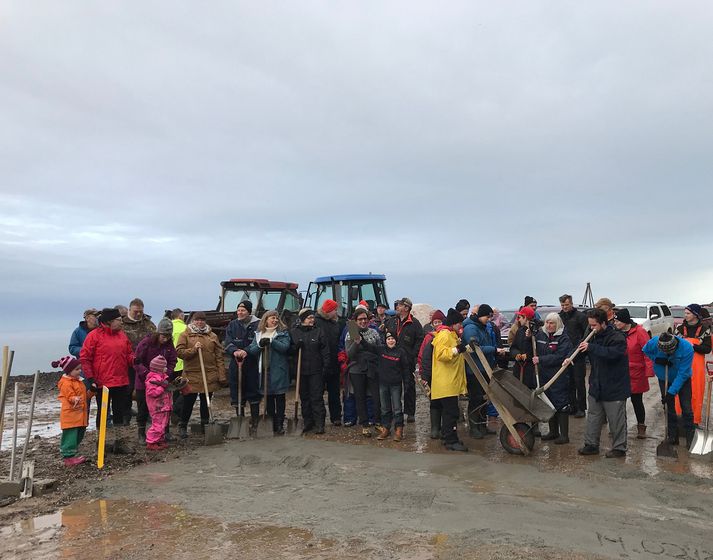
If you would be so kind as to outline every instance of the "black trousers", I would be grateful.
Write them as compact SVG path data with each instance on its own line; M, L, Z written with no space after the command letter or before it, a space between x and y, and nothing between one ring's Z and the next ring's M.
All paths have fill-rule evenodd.
M407 368L408 372L403 377L403 382L404 394L403 398L404 402L403 410L404 414L411 417L415 416L416 404L416 396L415 379L413 375L414 367L410 366Z
M272 417L273 423L273 430L275 431L283 427L285 415L286 403L286 395L284 394L267 395L267 415Z
M377 425L381 425L381 413L379 387L379 383L376 377L371 378L364 374L352 374L350 377L352 385L354 389L358 420L362 426L368 426L369 420L367 405L367 388L372 399L374 407L374 420Z
M569 377L570 381L569 391L570 393L570 403L573 410L585 412L587 409L587 398L585 378L586 378L586 362L585 358L580 356L573 363L570 367Z
M332 422L341 421L342 417L342 412L340 388L340 373L338 365L335 369L329 371L324 380L328 396L328 404L330 419Z
M122 386L118 387L113 387L109 388L109 398L108 405L112 414L112 421L114 426L120 426L123 422L126 409L126 404L128 401L130 407L131 400L130 395L130 391L128 386ZM102 405L101 398L102 393L100 391L97 395L97 408L96 425L98 430L100 424L101 410Z
M686 435L693 432L694 428L693 422L694 418L691 400L692 392L690 379L688 379L679 390L678 395L682 411L683 434L678 428L678 419L675 408L675 396L668 395L666 405L669 433L669 437L676 437L679 435ZM663 395L665 386L664 381L659 380L661 394Z
M311 374L309 375L302 375L300 381L300 395L302 414L305 427L314 427L312 426L324 427L326 415L323 396L324 382L322 374Z
M457 424L460 414L457 396L431 400L431 408L441 410L441 422L443 438L446 444L455 443L459 441L457 430Z
M183 396L183 400L181 416L181 425L187 425L190 420L196 400L200 397L200 415L201 423L209 423L209 411L206 397L204 393L190 393ZM209 397L212 398L213 393L209 393Z
M145 427L147 423L149 416L149 411L147 405L146 398L146 394L145 390L136 389L135 392L136 396L137 408L137 419L136 417L137 426Z
M466 375L467 388L468 392L468 409L469 423L472 422L479 424L487 423L487 409L484 390L474 375Z
M632 393L630 398L632 403L637 421L638 424L645 424L645 408L643 402L643 393Z

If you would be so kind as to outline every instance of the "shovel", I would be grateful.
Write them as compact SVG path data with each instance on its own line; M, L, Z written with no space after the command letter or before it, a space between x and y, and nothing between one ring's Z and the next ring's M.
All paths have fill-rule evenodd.
M542 399L544 392L550 388L567 369L575 358L580 354L579 346L567 359L566 362L544 386L539 387L539 380L538 382L538 386L532 394L532 399L539 397L544 401L549 403L549 400ZM588 342L594 336L595 332L592 330L582 342Z
M263 368L264 372L263 383L263 420L266 420L267 416L267 407L268 385L269 356L269 345L263 348Z
M711 408L711 392L713 385L713 363L709 362L706 365L708 372L706 394L706 407L705 428L701 429L700 427L696 429L690 451L691 454L700 455L705 455L713 451L713 435L710 434L709 428L709 424Z
M301 367L302 348L298 350L296 377L295 397L294 406L294 415L293 419L288 419L287 425L287 429L290 433L294 430L298 423L298 410L301 403L300 398Z
M202 348L198 348L198 353L206 400L209 414L209 423L204 425L204 445L215 445L223 442L223 433L221 427L215 423L212 412L212 404L209 394L207 380L202 353Z
M531 338L532 344L533 358L537 356L537 348L535 334L532 330L532 334ZM540 388L539 364L534 364L535 375L536 379L536 388ZM542 393L540 396L541 399L552 408L556 409L546 394Z
M243 361L236 359L238 371L238 416L231 419L226 439L239 439L240 437L244 412L243 408L242 391L242 369Z
M657 456L677 458L678 455L676 450L668 440L669 430L668 416L667 412L668 402L668 364L665 367L665 386L664 393L665 397L664 404L664 412L666 419L666 429L664 441L663 441L657 446L656 451Z

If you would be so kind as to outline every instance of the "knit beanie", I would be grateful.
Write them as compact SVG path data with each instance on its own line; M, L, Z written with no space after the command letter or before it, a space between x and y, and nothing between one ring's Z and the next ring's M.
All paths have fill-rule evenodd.
M478 307L477 316L478 318L482 317L486 317L491 315L493 314L493 310L491 306L487 304L482 304Z
M431 323L435 320L439 320L443 323L446 319L446 317L442 311L438 310L436 310L433 314L431 318Z
M157 372L165 372L167 368L167 361L161 354L151 360L150 365L150 371Z
M63 372L68 374L81 365L79 360L72 356L66 356L50 363L53 368L61 368Z
M328 300L325 300L322 306L322 311L325 313L330 313L336 310L337 308L337 303L336 301L331 299L326 299Z
M534 302L537 301L531 296L525 296L524 301L524 306L528 306Z
M460 300L459 300L455 307L456 311L460 312L464 310L469 310L471 306L470 305L469 301L466 299L462 299Z
M459 312L452 308L451 307L448 311L444 324L447 326L452 326L459 323L463 322L463 317Z
M699 320L701 318L702 308L699 304L693 303L688 305L685 309L686 309L696 316Z
M304 308L299 311L298 316L300 321L304 321L305 320L309 317L314 315L314 311L310 308Z
M253 309L253 305L251 301L249 300L243 300L238 304L237 308L243 307L244 308L251 314Z
M658 348L663 352L670 355L674 353L679 343L679 339L668 332L664 332L659 336L658 343Z
M171 320L164 316L159 322L157 326L157 330L158 334L161 334L169 336L173 334L173 325Z

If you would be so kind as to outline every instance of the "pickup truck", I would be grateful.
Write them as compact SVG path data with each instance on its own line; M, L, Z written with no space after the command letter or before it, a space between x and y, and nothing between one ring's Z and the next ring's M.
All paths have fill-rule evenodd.
M263 279L235 278L220 282L221 292L215 310L205 311L207 323L222 341L228 324L236 316L235 311L240 302L248 300L252 302L254 316L261 317L267 310L277 310L286 324L291 325L297 313L302 306L302 298L298 291L298 284L293 282L275 281ZM187 322L195 311L185 312L185 318Z

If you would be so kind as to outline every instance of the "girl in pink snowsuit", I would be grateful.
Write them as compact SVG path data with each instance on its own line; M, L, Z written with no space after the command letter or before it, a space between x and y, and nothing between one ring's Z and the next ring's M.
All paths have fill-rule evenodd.
M169 447L165 441L165 434L170 418L172 403L168 380L166 359L159 354L150 363L149 372L146 377L146 401L152 423L146 434L146 444L147 450L161 450Z

